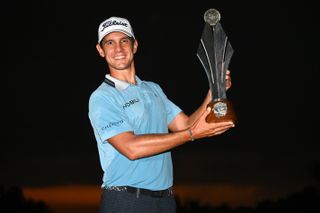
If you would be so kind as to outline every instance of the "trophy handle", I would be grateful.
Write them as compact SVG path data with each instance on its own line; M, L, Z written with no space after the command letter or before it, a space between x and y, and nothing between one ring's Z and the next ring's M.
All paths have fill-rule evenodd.
M206 118L206 122L211 123L216 122L214 123L221 122L232 121L235 125L237 121L237 120L235 112L232 104L229 100L225 99L221 99L223 100L212 101L206 106L211 108L211 112L210 113Z

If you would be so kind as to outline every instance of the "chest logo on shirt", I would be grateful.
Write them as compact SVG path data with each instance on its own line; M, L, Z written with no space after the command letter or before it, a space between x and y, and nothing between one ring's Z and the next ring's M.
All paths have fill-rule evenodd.
M130 107L136 103L140 102L141 101L137 98L133 99L127 102L123 105L123 109L125 109L129 107Z

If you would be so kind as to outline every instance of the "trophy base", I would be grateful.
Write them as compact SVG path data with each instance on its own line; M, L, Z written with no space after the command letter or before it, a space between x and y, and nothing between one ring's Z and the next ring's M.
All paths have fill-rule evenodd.
M226 99L215 101L212 101L207 105L212 109L210 113L206 118L206 122L208 123L212 123L215 122L215 123L219 122L223 122L232 121L235 125L236 121L236 117L232 104L229 100Z

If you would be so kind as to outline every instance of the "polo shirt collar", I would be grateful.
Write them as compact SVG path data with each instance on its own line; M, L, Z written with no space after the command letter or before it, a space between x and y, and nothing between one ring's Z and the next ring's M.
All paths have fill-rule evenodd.
M106 74L105 77L105 82L111 86L112 86L119 90L125 90L128 86L132 85L130 83L117 79L113 77L109 74ZM139 76L135 76L137 82L137 86L138 84L139 86L142 81L137 77Z

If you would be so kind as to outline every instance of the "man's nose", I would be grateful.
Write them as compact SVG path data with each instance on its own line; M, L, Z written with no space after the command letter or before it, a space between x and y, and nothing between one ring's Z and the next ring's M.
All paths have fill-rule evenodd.
M123 48L121 44L119 43L117 43L115 47L116 51L118 52L122 51Z

